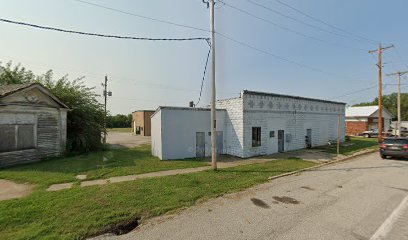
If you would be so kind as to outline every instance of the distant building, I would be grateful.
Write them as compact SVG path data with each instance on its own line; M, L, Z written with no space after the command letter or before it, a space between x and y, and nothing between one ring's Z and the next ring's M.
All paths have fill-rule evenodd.
M345 103L293 96L244 90L239 97L235 98L217 101L216 132L218 154L227 154L244 158L324 145L330 141L336 141L338 129L340 140L344 141L345 125ZM211 113L209 108L165 107L159 107L152 116L152 154L162 159L178 159L211 156Z
M137 135L146 136L151 136L151 116L154 112L155 111L147 110L140 110L132 113L132 132Z
M365 131L370 130L374 130L378 129L378 106L363 106L359 107L350 107L346 108L346 135L357 135ZM383 119L383 131L385 132L389 130L393 116L387 109L383 107L383 113L382 111Z
M408 121L401 121L401 128L404 128L408 129ZM396 129L397 129L398 123L397 121L392 121L391 126L391 128Z
M37 161L44 157L57 156L64 152L66 147L67 115L68 107L42 86L39 84L16 84L0 86L0 167L30 162Z

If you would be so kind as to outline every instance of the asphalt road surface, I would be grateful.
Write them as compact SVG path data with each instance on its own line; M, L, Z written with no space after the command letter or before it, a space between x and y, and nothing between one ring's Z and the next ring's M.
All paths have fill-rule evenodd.
M364 239L375 240L384 239L401 240L408 239L408 161L388 160L382 160L377 153L356 157L352 160L292 176L280 178L236 194L231 194L205 202L173 215L152 219L126 235L112 237L108 239L204 239L286 239L309 239L313 240L324 239L335 240L339 239L356 240Z

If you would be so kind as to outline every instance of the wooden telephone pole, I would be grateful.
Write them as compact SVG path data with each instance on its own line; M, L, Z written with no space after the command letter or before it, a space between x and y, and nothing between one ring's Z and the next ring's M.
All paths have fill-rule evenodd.
M105 80L103 84L102 82L102 86L104 87L103 93L104 99L104 129L103 144L106 144L106 138L107 132L106 127L107 109L107 98L108 96L112 96L112 92L107 89L108 78L109 77L105 76Z
M378 142L382 142L383 125L382 106L382 51L391 48L395 46L393 45L386 47L382 47L380 43L378 47L378 49L369 51L369 53L373 53L375 52L377 53L377 57L378 77Z
M211 85L212 89L211 100L211 132L212 152L212 168L214 171L217 170L217 147L216 143L217 139L216 128L216 96L215 73L215 20L215 0L210 0L210 8L211 36L211 47L212 71L212 75L211 73L212 78Z
M394 73L388 74L387 75L387 76L391 76L396 75L397 77L397 109L398 121L397 126L398 136L401 136L401 95L400 84L401 76L408 73L408 71L404 71L404 72L399 71Z

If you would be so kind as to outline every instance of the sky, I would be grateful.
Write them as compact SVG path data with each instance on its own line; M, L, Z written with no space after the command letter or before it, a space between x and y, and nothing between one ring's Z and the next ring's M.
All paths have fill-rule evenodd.
M383 52L384 95L396 91L395 77L386 77L387 73L408 70L408 33L405 29L408 1L402 0L224 0L225 4L217 3L215 14L216 42L215 46L217 99L237 97L243 89L341 101L350 105L375 99L377 78L376 56L368 53L382 43L385 47L394 43L395 47ZM209 47L205 41L143 41L101 38L43 30L0 22L0 62L5 63L11 61L15 64L19 63L37 74L42 74L52 68L56 79L66 75L73 79L84 76L84 83L101 95L104 76L109 76L108 88L113 94L108 99L108 109L111 114L126 114L143 109L155 109L159 106L188 106L189 101L198 102L205 63ZM128 12L132 15L94 6L75 0L0 0L0 18L69 30L135 37L172 38L210 37L209 12L202 0L148 0L89 0L85 1ZM211 95L211 69L209 64L204 82L200 107L209 104ZM191 27L182 27L136 16L148 17ZM403 78L402 92L408 91L408 79ZM317 20L313 20L292 8L307 14Z

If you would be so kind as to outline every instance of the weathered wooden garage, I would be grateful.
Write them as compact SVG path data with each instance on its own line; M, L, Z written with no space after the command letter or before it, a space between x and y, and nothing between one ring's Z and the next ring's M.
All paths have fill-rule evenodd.
M24 84L4 85L0 86L0 167L38 161L42 158L52 156L57 156L64 152L66 144L67 118L68 107L41 85L34 82L34 84Z

